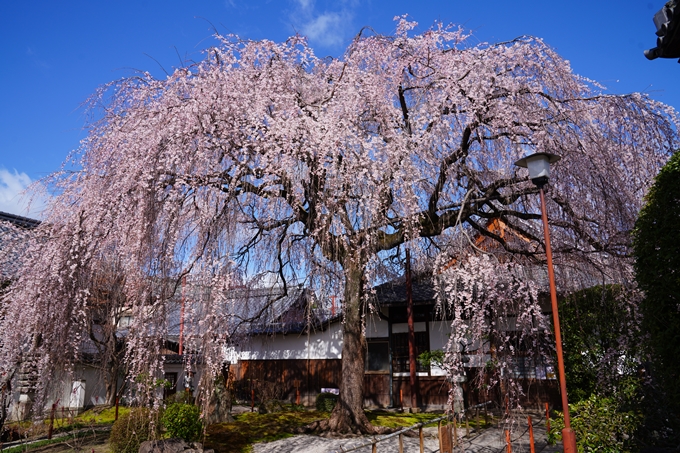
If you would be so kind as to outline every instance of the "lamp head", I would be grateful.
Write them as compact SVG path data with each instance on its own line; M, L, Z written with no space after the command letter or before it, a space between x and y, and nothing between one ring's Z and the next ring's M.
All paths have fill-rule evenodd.
M547 184L550 174L550 164L558 161L562 158L556 154L544 153L534 153L515 162L515 166L529 169L529 176L533 183L540 188Z

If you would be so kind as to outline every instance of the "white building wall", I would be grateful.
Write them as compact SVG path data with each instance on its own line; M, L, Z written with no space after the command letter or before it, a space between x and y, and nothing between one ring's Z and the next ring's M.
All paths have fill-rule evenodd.
M429 338L431 351L440 350L446 351L449 338L452 332L451 321L432 321L430 323ZM445 371L433 364L430 371L432 376L444 376L446 375Z
M60 372L55 373L50 383L51 390L45 401L43 412L49 414L54 403L60 417L63 414L76 414L92 406L105 403L105 387L103 379L98 370L90 366L76 365L72 373ZM15 391L12 395L8 415L10 420L26 419L27 411L31 410L32 401L27 396ZM77 396L73 393L75 381L80 383L77 387Z
M408 323L393 323L392 326L392 333L408 333ZM426 322L414 322L414 332L423 332L427 330Z
M285 335L279 334L268 336L262 335L250 338L248 342L241 347L239 353L240 360L275 360L298 359L340 359L342 355L342 327L340 323L334 323L327 330L312 332L308 334L293 334Z
M46 408L51 408L53 403L57 403L57 409L64 408L76 412L78 412L85 408L105 403L106 390L103 376L100 371L91 366L76 365L72 373L59 373L54 378L53 385L55 390L47 400ZM75 381L80 383L75 391L83 395L78 395L74 394L74 385ZM81 400L83 404L82 408L79 405Z
M366 324L366 338L385 338L389 336L389 324L387 320L382 319L378 316L373 315L369 317Z

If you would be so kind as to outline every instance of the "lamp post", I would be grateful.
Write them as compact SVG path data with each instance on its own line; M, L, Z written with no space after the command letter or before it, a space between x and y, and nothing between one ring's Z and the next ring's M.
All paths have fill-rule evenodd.
M566 385L559 318L553 264L548 221L543 187L548 183L550 171L550 164L558 161L560 157L556 155L547 153L536 153L516 161L515 165L528 169L530 179L539 188L542 214L550 291L555 336L559 378L565 427L562 431L564 453L577 453L575 434L571 428Z

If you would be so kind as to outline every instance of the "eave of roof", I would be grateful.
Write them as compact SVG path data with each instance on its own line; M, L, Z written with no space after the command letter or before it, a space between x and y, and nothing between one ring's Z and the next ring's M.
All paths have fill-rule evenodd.
M18 227L29 229L35 228L40 225L41 221L34 219L0 211L0 222L8 222Z

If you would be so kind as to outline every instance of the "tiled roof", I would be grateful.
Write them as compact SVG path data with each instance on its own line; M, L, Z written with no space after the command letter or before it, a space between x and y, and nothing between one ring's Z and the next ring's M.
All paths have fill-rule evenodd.
M19 228L32 229L38 226L41 222L38 220L20 216L13 214L0 211L0 222L6 222L10 223Z
M36 220L7 213L0 211L0 281L11 279L16 274L21 263L21 256L25 250L30 231L41 223Z
M406 286L404 282L388 282L374 288L376 301L380 307L397 306L407 305ZM428 280L423 282L412 282L412 293L413 303L416 305L435 304L436 300L436 291L432 282Z
M282 287L262 288L234 288L222 297L222 304L219 309L223 314L222 319L224 331L232 335L239 334L254 335L280 333L299 333L308 328L324 328L331 316L322 308L313 308L315 297L310 290L301 286L289 286L285 294ZM184 295L185 305L184 332L200 329L198 321L205 316L200 311L200 303L192 302L201 298L200 291L209 291L208 287L203 289L195 288L186 290ZM168 340L179 341L181 304L182 296L180 290L168 312Z

